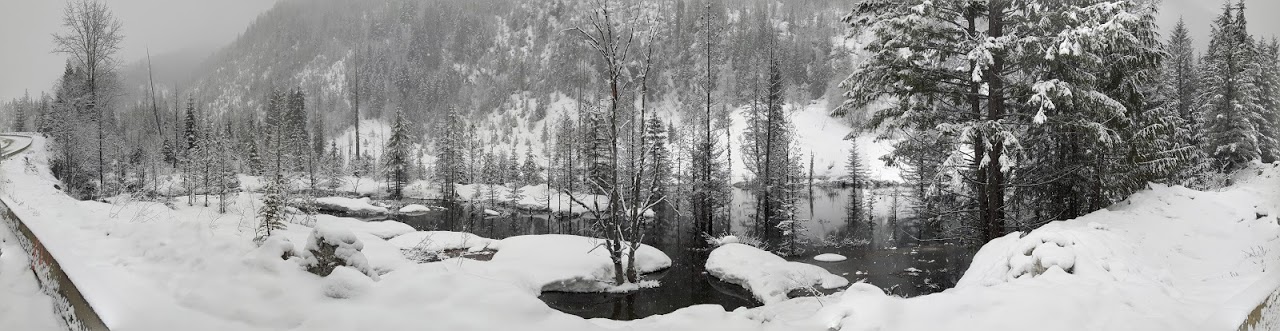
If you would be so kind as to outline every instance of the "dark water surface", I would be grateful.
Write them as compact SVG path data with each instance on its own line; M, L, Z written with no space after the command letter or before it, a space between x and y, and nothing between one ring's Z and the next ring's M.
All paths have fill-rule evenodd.
M820 266L853 282L865 281L896 295L909 297L938 292L953 287L969 264L973 253L972 249L946 244L914 242L895 238L909 230L882 224L870 227L870 242L863 245L829 245L846 227L843 215L849 190L830 189L805 200L798 211L804 222L804 253L788 259ZM672 258L673 266L666 270L647 275L642 278L659 280L661 286L624 294L545 292L539 297L552 308L586 318L605 318L628 320L669 313L681 308L702 304L718 304L729 310L760 305L748 291L739 286L721 281L705 272L704 267L708 252L700 248L704 239L693 231L691 224L667 224L646 238L646 243L661 250ZM407 224L419 230L437 230L467 232L494 239L521 235L557 233L588 235L589 221L547 214L489 207L504 212L499 216L484 215L482 207L460 204L447 204L436 201L412 201L418 203L447 208L419 215L394 215L387 217ZM744 233L748 227L751 196L738 189L735 194L730 227L734 233ZM818 262L811 258L820 253L837 253L849 259L839 262Z

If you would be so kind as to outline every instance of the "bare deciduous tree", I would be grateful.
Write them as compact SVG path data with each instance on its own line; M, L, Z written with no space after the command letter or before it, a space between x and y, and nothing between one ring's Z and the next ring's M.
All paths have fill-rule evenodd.
M105 187L103 143L104 135L102 109L97 107L99 100L99 84L101 79L114 71L117 65L114 56L119 51L123 36L120 32L121 24L104 4L94 0L77 0L66 5L63 18L63 27L67 30L62 33L54 35L55 52L69 54L73 64L83 69L88 98L87 103L88 111L95 113L98 133L98 174L100 187Z

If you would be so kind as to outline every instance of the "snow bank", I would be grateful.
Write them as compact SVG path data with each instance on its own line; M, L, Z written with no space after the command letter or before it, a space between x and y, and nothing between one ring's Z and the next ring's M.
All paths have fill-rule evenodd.
M787 300L789 291L817 286L827 289L838 288L849 284L847 279L833 274L820 267L808 264L788 261L769 252L743 244L731 243L717 248L710 253L706 263L707 272L727 282L740 285L751 291L758 300L766 304Z
M1071 220L1051 223L1026 234L1014 233L990 242L979 251L957 286L944 292L907 299L888 297L869 287L855 285L834 300L825 300L825 307L809 322L836 330L866 330L884 328L899 330L1015 330L1031 328L1039 330L1235 330L1248 313L1277 288L1275 264L1280 260L1280 227L1273 213L1258 213L1280 208L1280 165L1254 165L1237 176L1237 185L1215 193L1157 185L1111 207Z
M370 199L366 197L357 199L341 197L324 197L315 199L316 204L322 209L341 211L350 214L367 215L384 214L388 212L388 209L384 207L373 205Z

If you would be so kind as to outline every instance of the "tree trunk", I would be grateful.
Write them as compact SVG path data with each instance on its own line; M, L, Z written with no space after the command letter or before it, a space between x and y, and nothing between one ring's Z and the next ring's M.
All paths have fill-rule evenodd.
M989 162L986 167L987 179L985 195L988 202L985 212L987 229L986 241L990 241L1003 235L1005 223L1004 198L1005 180L1001 158L1004 152L1004 143L1002 137L996 136L994 132L990 140ZM1005 52L997 49L992 55L992 63L988 73L989 95L987 121L991 123L996 123L1004 116L1005 104L1003 74L1005 58ZM991 2L989 10L989 34L991 38L1003 38L1005 2Z

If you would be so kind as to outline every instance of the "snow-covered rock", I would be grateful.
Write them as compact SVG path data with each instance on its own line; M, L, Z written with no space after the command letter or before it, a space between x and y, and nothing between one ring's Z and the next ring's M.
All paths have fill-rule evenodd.
M791 290L814 287L829 289L838 288L849 284L847 279L833 274L818 266L797 262L791 262L769 252L747 245L734 243L724 245L712 251L707 259L706 266L707 272L727 282L740 285L752 292L757 299L766 304L775 303L786 300Z
M400 208L398 211L404 214L414 214L425 213L431 211L429 207L417 204L411 204Z
M822 262L837 262L844 261L848 258L840 254L829 253L824 253L813 257L814 260Z

